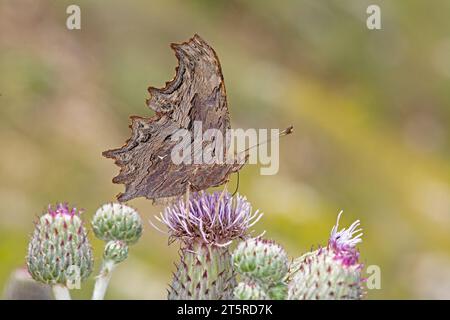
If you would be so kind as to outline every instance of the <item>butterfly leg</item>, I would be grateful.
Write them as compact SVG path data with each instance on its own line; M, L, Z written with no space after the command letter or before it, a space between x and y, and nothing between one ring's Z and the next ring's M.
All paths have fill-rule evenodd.
M237 193L239 189L239 185L240 181L239 171L237 171L237 181L236 188L232 195L233 196Z

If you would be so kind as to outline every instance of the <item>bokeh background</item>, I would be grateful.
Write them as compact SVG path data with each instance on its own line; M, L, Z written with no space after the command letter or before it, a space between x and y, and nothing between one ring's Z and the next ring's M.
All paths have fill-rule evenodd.
M344 209L343 224L361 218L365 239L360 247L363 263L381 266L382 288L368 291L369 299L450 298L450 1L374 1L357 0L225 1L46 1L0 0L0 291L14 269L23 265L33 220L49 202L68 201L86 209L84 217L87 221L102 203L112 200L124 187L110 183L119 170L111 161L100 156L103 150L122 145L129 135L129 115L150 116L151 112L145 105L148 85L161 86L174 75L176 60L168 43L184 41L197 32L214 47L220 58L225 78L233 128L282 128L293 123L296 132L280 142L280 172L273 176L260 176L258 165L247 166L241 171L239 191L266 214L255 231L267 230L267 236L281 243L294 257L326 241L340 209ZM164 298L178 248L176 243L168 247L166 238L146 224L145 236L131 251L130 259L119 267L112 280L108 298L139 299ZM366 26L366 9L369 4L379 4L382 11L382 31L369 31ZM81 6L81 30L66 30L66 8L70 3ZM147 220L163 208L143 199L130 201ZM77 298L88 298L93 284L91 279L82 290L72 293ZM96 252L96 268L99 268L102 244L91 235ZM228 188L233 190L237 180L234 176Z

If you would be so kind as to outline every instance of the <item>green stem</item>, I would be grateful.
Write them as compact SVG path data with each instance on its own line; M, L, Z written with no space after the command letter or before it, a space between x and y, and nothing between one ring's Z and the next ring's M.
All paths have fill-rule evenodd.
M113 270L115 269L116 263L111 260L104 260L103 263L102 268L98 277L97 277L93 293L92 300L103 300L110 280L112 275Z

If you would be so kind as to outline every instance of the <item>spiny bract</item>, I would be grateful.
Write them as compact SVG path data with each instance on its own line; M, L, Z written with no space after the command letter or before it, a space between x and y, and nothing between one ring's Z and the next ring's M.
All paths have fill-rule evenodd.
M235 275L231 263L231 256L227 247L210 246L202 242L198 242L189 247L182 248L180 255L181 261L177 264L177 269L173 276L168 295L168 300L227 300L233 298L233 290L236 285Z

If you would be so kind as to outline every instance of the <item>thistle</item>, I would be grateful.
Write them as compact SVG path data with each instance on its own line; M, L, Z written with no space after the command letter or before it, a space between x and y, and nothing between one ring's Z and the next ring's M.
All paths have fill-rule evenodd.
M240 243L234 252L232 257L233 265L237 272L241 275L242 281L239 285L240 291L235 291L235 298L242 299L242 297L249 296L259 297L259 294L253 294L255 290L259 291L263 291L266 297L272 299L285 299L287 288L284 280L288 270L288 256L284 249L273 241L263 239L253 238ZM252 295L247 294L252 291Z
M142 234L142 222L140 217L136 210L128 206L118 203L109 203L102 206L97 210L93 218L92 223L93 230L97 238L105 241L118 240L123 241L129 245L137 242Z
M135 244L141 236L143 228L140 216L136 210L128 206L117 203L112 203L101 206L96 212L92 221L92 226L95 234L98 238L107 242L104 247L102 268L96 281L92 299L95 300L103 300L113 271L117 264L125 260L128 256L129 245Z
M360 223L358 219L349 228L338 231L340 217L342 213L341 211L338 216L336 225L332 228L331 235L327 247L319 249L315 251L307 253L293 261L289 275L288 299L300 300L321 299L361 299L364 295L364 291L362 285L364 281L361 274L362 266L359 262L359 253L355 246L361 241L362 233L356 234L362 230L358 228Z
M66 287L71 287L74 281L83 281L91 274L93 265L93 257L91 249L83 223L76 208L69 208L67 204L60 204L53 208L49 205L48 209L37 221L35 225L35 229L28 248L27 263L28 271L34 280L47 284L52 285L55 295L57 299L71 299Z
M233 290L236 284L235 275L232 266L230 253L228 247L234 239L243 239L247 238L248 230L263 216L257 211L253 213L250 204L245 197L239 196L233 197L225 191L209 194L204 192L193 194L188 201L181 200L165 209L157 219L167 227L169 236L169 242L181 241L180 259L170 287L168 295L168 299L229 299L233 297Z

